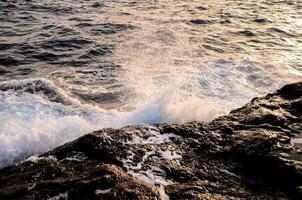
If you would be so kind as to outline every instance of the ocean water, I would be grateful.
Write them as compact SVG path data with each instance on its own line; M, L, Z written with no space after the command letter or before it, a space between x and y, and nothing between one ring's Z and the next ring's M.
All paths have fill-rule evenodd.
M42 153L91 131L106 127L118 128L126 125L164 123L181 123L194 120L209 121L247 103L251 98L272 92L286 83L302 80L302 3L298 0L271 0L247 1L227 0L221 1L139 0L135 1L127 0L81 0L34 0L20 1L8 0L0 2L0 168L38 153Z

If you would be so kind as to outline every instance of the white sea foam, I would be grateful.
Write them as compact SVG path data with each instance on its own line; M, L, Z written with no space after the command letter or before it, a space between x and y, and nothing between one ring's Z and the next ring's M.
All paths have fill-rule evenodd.
M144 171L134 172L132 171L128 172L137 178L141 180L152 184L166 186L172 184L173 184L173 182L164 178L162 174L154 173L154 171L152 170L148 170Z
M169 200L170 198L169 197L165 192L164 186L161 185L159 188L159 194L160 200Z
M155 144L161 144L166 142L170 142L170 138L176 138L180 137L176 135L171 133L163 134L159 134L158 132L154 131L149 131L150 135L151 134L153 135L151 136L146 139L136 136L138 135L133 135L131 141L127 141L126 144L135 145Z
M126 125L141 124L150 124L160 122L155 114L157 111L153 110L161 107L149 105L145 107L137 109L131 112L121 112L114 110L109 111L96 107L85 105L77 106L60 104L62 103L51 102L39 95L25 93L17 95L11 92L2 92L0 96L0 168L5 166L25 157L50 150L57 146L72 140L84 134L94 130L106 127L113 127L118 128Z
M28 190L31 190L35 188L36 187L36 183L35 182L32 186L28 187Z
M166 186L174 183L170 180L165 179L166 171L160 168L153 166L148 165L146 162L149 158L149 157L154 156L158 159L164 159L179 164L179 160L183 157L175 152L175 147L168 143L171 143L171 138L177 139L179 136L170 133L166 134L162 134L153 127L146 130L146 133L150 137L144 138L138 136L133 133L132 140L124 142L126 143L124 144L136 146L143 145L149 145L149 150L145 152L138 162L134 160L135 153L131 151L128 152L127 159L123 160L124 167L127 168L128 172L137 178L143 181L159 186L159 192L164 192L164 188L161 186ZM168 150L162 150L159 146L160 144L164 144L168 145ZM168 197L164 193L163 193L163 197Z
M111 190L111 188L103 190L97 189L95 192L96 195L101 194L105 194L110 192Z
M55 196L47 198L49 199L47 200L60 200L65 199L63 200L68 200L68 192L64 192L66 193L61 193Z
M221 114L225 114L232 109L242 105L252 98L278 87L285 82L277 80L278 76L272 70L246 61L241 64L218 61L199 68L193 67L183 68L163 67L154 71L147 68L140 69L137 65L126 67L125 77L122 81L127 87L132 88L136 95L126 106L134 109L105 110L99 107L81 104L67 93L48 80L44 79L29 79L22 81L8 81L1 84L0 101L0 168L13 163L17 160L52 149L66 142L73 140L82 135L91 131L106 127L118 128L126 125L164 123L181 123L194 120L209 121ZM43 94L43 87L47 88Z
M48 160L57 161L57 159L53 156L51 155L47 157L40 156L40 158L38 155L34 155L32 156L31 156L23 161L21 162L26 162L28 161L36 163L40 160Z

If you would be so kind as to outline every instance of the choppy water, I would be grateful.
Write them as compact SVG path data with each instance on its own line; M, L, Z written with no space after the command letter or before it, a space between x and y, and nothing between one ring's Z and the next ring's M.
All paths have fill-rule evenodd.
M231 0L218 1L140 0L135 1L127 0L82 1L68 0L44 0L10 1L0 1L0 167L33 154L46 151L63 143L74 139L87 132L104 127L119 127L130 124L173 122L179 123L194 120L208 121L237 107L241 106L252 98L273 91L286 83L302 80L302 2L286 0L237 1Z

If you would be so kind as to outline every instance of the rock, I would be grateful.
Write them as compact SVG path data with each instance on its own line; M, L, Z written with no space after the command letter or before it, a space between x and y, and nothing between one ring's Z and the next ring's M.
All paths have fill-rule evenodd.
M302 146L291 144L291 138L302 133L302 82L285 86L273 94L254 99L243 107L233 111L228 115L220 117L209 123L197 122L192 122L184 124L163 124L148 126L130 126L119 129L103 129L83 136L72 142L63 145L51 151L39 156L34 156L14 166L10 166L0 170L0 199L47 199L52 197L56 199L155 199L163 198L178 199L302 199Z

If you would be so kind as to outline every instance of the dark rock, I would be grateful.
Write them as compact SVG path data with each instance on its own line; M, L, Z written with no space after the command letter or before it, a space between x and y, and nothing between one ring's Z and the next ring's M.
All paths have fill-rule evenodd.
M254 99L243 107L232 111L229 115L220 117L209 123L193 122L182 124L166 124L147 126L130 126L119 129L105 129L85 135L74 141L61 146L38 157L32 157L17 165L4 168L0 172L0 199L46 199L50 197L76 199L157 199L168 195L170 199L302 199L302 146L291 144L291 137L302 133L302 82L285 86L273 94Z
M302 96L302 83L298 83L296 84L290 84L285 86L278 91L278 92L280 95L282 97L286 99L296 99Z

